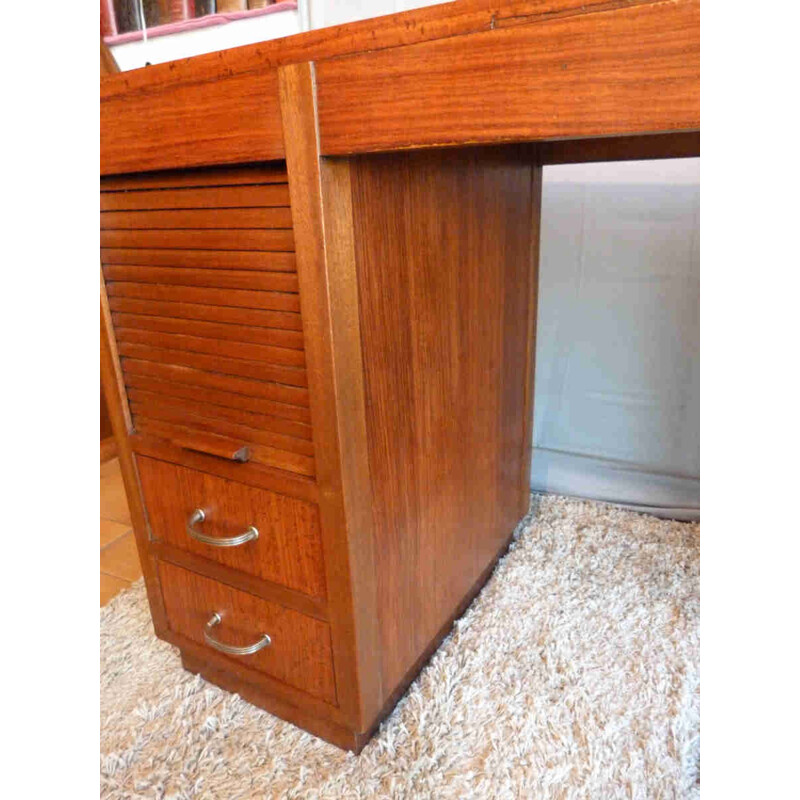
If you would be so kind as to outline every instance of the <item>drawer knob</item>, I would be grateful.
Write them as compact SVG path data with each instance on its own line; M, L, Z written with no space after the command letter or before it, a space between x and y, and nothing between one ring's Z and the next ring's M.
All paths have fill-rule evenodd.
M195 528L196 525L204 521L206 516L203 509L197 507L187 521L186 530L187 534L192 538L202 543L217 547L231 547L238 546L257 539L259 535L258 529L253 526L249 526L245 532L236 536L224 538L208 536Z
M271 644L271 639L269 635L263 634L260 640L253 644L246 646L235 646L223 643L212 636L211 631L215 627L221 623L221 617L218 612L214 612L206 624L204 634L205 641L214 648L224 653L234 655L248 655L256 653Z

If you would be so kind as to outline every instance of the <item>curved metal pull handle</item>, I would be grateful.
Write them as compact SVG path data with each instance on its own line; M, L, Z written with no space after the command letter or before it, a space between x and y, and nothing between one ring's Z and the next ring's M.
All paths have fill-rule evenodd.
M203 509L197 508L192 514L187 522L186 529L187 534L194 539L205 544L217 547L232 547L244 544L258 538L259 534L258 530L253 526L248 527L245 532L237 536L225 538L213 537L202 533L194 528L195 525L205 520L205 513Z
M213 628L221 623L221 617L219 613L214 612L206 624L204 634L205 641L214 648L224 653L234 655L248 655L256 653L271 644L271 639L269 635L263 634L261 639L257 642L251 645L245 646L237 646L229 645L219 641L210 634Z

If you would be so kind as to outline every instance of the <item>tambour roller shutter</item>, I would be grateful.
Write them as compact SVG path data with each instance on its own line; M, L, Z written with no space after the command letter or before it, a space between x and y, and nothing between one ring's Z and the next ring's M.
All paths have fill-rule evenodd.
M192 449L231 458L244 459L307 476L314 476L312 433L291 211L285 164L229 168L211 168L107 178L101 182L101 260L116 341L135 430Z

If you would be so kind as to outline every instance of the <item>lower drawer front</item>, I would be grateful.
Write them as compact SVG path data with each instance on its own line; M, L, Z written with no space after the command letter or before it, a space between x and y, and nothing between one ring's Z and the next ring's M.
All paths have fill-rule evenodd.
M321 621L265 600L166 562L160 562L159 573L169 628L208 649L217 649L206 640L206 633L224 645L243 647L262 642L264 634L269 636L271 644L251 654L225 656L330 703L335 703L335 690L329 625ZM216 613L220 622L209 629L208 622Z
M153 538L255 576L319 598L326 594L318 507L314 504L147 457L137 456L137 463L151 530ZM192 538L187 531L187 524L195 509L203 509L205 519L192 525L195 531L215 539L209 544ZM258 538L233 546L220 546L220 541L246 532L251 525L258 530Z

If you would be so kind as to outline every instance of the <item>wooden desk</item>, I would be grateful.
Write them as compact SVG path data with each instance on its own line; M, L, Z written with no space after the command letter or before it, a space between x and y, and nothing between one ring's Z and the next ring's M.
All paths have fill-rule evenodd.
M156 632L179 647L186 667L342 747L359 750L484 583L528 506L541 176L544 163L699 155L699 2L462 1L105 77L101 84L102 366ZM250 645L249 654L220 652Z

